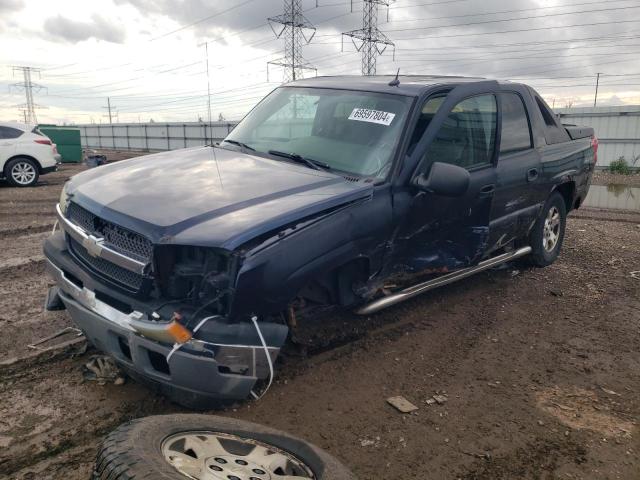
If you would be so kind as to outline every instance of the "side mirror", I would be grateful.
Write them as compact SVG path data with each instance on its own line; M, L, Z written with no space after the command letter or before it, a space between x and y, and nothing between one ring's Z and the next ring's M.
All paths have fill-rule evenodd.
M414 178L412 184L422 190L443 196L452 197L456 197L464 195L468 189L470 181L470 175L468 170L459 166L435 161L432 165L428 175L421 174Z

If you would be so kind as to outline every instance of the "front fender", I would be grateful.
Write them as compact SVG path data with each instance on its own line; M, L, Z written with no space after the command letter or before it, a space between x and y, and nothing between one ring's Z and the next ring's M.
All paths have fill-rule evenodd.
M280 238L266 247L247 252L239 272L230 314L235 317L253 314L263 315L282 311L304 286L314 279L355 259L366 258L373 271L381 265L390 226L391 209L388 197L383 195L374 197L331 213L321 219Z

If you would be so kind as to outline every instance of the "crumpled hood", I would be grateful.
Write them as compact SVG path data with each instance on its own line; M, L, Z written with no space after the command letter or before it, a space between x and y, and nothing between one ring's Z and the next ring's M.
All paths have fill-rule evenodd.
M73 177L68 190L75 202L97 215L148 237L155 243L170 243L219 247L233 249L251 239L299 219L348 202L369 197L373 189L371 184L349 182L340 176L322 171L315 171L304 166L212 147L199 147L145 156L92 169Z

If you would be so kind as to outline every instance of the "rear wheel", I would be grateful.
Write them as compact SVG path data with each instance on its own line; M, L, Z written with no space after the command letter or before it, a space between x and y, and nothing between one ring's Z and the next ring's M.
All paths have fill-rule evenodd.
M229 418L206 415L179 414L149 417L134 421L118 428L105 439L98 454L92 480L131 480L141 478L166 479L245 480L289 479L340 480L355 480L354 476L335 459L315 446L282 432L264 426Z
M532 249L532 253L530 257L532 263L537 266L543 267L552 264L557 258L561 249L564 237L566 222L566 207L564 199L559 193L555 192L551 196L546 203L541 214L533 228L530 237L530 244Z
M11 185L19 187L28 187L36 184L39 176L39 169L37 164L31 159L24 157L18 157L8 162L6 169L6 177Z

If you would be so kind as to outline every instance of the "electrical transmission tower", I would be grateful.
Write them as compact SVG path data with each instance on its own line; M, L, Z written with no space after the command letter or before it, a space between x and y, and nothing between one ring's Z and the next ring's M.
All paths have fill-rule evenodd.
M13 66L14 75L16 71L23 73L23 82L14 84L15 87L24 89L26 97L26 103L18 106L23 111L25 123L30 124L37 124L37 117L35 112L36 108L43 108L35 104L33 96L33 91L39 91L45 87L32 82L32 73L40 74L40 69L23 66Z
M306 44L310 43L317 30L306 17L302 13L301 0L284 0L284 13L277 16L268 18L268 22L277 38L284 38L285 42L285 54L284 58L269 62L268 65L275 65L284 68L284 81L286 82L302 78L302 72L305 70L314 70L317 74L317 70L303 58L302 51L303 42ZM280 25L276 28L274 24Z
M381 55L388 47L393 47L395 52L395 44L382 32L378 28L378 13L380 4L387 7L396 0L363 0L363 27L359 29L343 33L343 40L345 36L351 37L353 43L357 51L361 52L362 56L362 75L376 75L376 70L377 56ZM360 41L359 45L356 40Z

